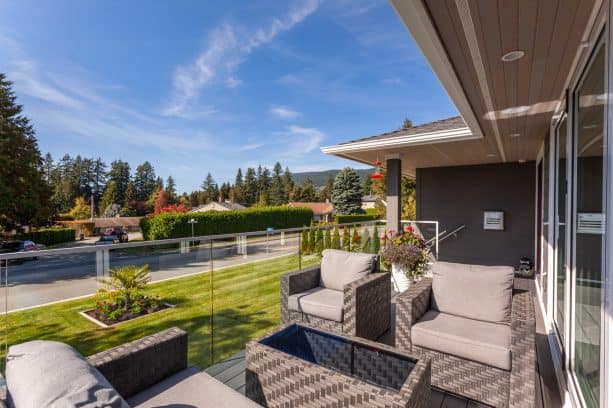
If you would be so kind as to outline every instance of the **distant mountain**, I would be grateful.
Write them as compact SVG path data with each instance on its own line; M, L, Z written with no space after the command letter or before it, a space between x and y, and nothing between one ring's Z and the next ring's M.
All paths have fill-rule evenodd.
M310 178L315 186L316 187L321 187L325 185L329 177L331 176L334 178L340 171L340 169L336 170L330 170L310 172L293 173L293 180L298 183L302 183L308 178ZM373 169L355 169L362 179L363 179L373 172Z

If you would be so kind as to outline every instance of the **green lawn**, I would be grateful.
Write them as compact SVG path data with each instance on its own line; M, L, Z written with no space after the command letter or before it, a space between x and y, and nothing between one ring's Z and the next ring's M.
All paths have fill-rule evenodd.
M220 361L241 350L249 339L262 335L279 324L279 278L281 274L298 269L298 255L289 255L273 259L254 262L215 271L214 275L213 314L213 334L211 338L211 318L210 273L205 273L148 285L147 293L159 296L176 307L106 329L100 328L77 313L92 307L92 298L81 299L32 309L7 315L8 323L8 345L36 339L44 339L61 341L72 345L86 356L173 326L179 327L189 332L189 364L203 368ZM319 262L318 257L303 257L303 267ZM213 359L211 359L211 343L213 347Z

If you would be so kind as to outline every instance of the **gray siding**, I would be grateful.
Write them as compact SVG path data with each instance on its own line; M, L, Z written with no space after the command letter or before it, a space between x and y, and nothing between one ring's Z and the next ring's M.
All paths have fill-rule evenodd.
M466 225L466 229L441 243L439 259L444 261L490 265L503 265L518 266L520 258L527 257L534 261L535 240L534 236L535 208L535 162L529 162L521 164L516 163L417 169L416 173L417 189L416 194L417 218L423 220L439 220L441 230L450 231L461 225ZM485 210L504 210L505 231L483 231L483 214Z

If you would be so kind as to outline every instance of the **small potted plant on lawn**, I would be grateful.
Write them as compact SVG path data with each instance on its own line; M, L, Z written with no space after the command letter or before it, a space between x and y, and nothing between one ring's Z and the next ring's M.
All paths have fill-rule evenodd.
M424 239L415 233L414 229L409 225L401 232L395 233L391 230L384 238L383 248L381 250L381 258L384 266L392 271L392 278L394 291L401 292L406 290L410 284L416 280L427 271L430 252Z
M146 295L142 292L151 279L149 275L149 266L146 264L141 266L130 265L114 268L109 271L109 277L99 280L106 288L98 290L95 300L95 308L84 313L107 326L164 309L169 306L160 302L160 298Z

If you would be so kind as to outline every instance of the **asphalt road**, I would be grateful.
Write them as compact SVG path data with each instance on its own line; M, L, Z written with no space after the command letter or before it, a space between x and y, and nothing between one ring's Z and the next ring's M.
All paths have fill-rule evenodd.
M99 287L96 274L96 253L86 253L46 257L42 257L16 265L9 265L8 288L0 287L0 312L26 308L66 299L93 294ZM199 247L191 248L189 253L180 254L178 249L160 249L152 252L150 248L131 248L126 250L118 249L110 252L110 267L134 264L138 265L149 264L152 282L180 276L209 271L211 267L210 248L206 245ZM216 243L213 249L213 267L216 269L286 255L298 253L297 238L287 238L283 247L278 239L249 241L246 255L237 253L237 246L233 243Z

